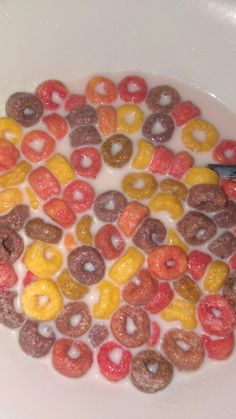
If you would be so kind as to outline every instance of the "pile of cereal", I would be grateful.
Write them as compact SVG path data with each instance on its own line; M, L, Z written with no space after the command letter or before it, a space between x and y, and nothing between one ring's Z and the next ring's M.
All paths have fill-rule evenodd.
M236 235L236 182L228 179L219 180L217 173L208 168L193 165L196 153L210 152L214 162L236 165L236 140L220 140L217 130L208 122L200 117L201 111L192 101L182 101L176 89L167 85L159 85L150 89L143 77L131 75L124 78L117 84L105 77L96 76L88 81L84 94L71 94L62 82L54 80L45 81L37 87L35 94L20 92L12 94L6 102L6 116L0 119L0 322L6 327L19 330L18 341L21 348L27 355L38 358L50 356L54 369L68 377L81 377L96 363L105 379L115 382L128 376L135 387L144 392L151 393L163 389L171 382L174 370L193 371L201 366L205 356L219 361L226 359L233 352L236 303ZM170 140L177 130L182 142L182 150L176 152ZM106 179L116 175L113 188L106 189ZM164 143L170 142L169 149Z

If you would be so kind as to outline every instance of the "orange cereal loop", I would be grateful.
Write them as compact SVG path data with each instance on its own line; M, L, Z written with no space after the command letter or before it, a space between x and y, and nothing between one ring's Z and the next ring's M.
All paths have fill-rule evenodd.
M136 201L131 201L133 202L128 203L122 212L120 216L118 221L118 225L121 231L128 237L132 236L132 235L138 226L145 217L149 215L149 208L146 206Z
M93 222L93 218L89 215L85 215L81 217L81 219L77 222L76 227L76 234L77 238L82 244L89 245L93 244L93 236L91 232L91 226Z
M105 77L99 76L94 76L88 83L86 87L86 94L88 99L92 104L97 105L109 104L115 101L117 97L117 89L113 81ZM105 92L100 93L99 88Z
M69 252L75 248L76 246L76 242L74 237L73 234L69 233L66 233L64 237L64 244L68 252Z
M67 298L72 300L76 300L83 297L88 291L88 288L77 281L71 276L68 270L64 269L59 275L56 281L63 295Z
M117 124L116 111L114 107L110 106L102 105L97 108L97 112L98 122L99 128L103 135L109 135L116 132L117 128Z

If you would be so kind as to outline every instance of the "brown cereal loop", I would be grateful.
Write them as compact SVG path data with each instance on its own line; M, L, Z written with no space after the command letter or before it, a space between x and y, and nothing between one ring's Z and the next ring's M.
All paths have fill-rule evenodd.
M49 353L54 342L56 338L55 334L50 326L47 325L46 334L48 336L43 336L40 332L40 326L43 326L36 321L27 320L21 329L19 333L19 344L21 348L26 354L36 358L44 357Z
M17 312L14 306L14 299L16 298L17 294L16 292L12 291L6 291L0 294L0 323L1 323L7 327L13 329L20 327L21 325L24 321L24 317L22 314Z
M40 240L44 242L49 243L55 244L59 242L62 236L62 229L52 224L44 222L44 220L38 217L37 218L33 218L28 221L25 227L26 234L31 238L34 240Z
M0 263L13 263L19 258L22 253L24 249L24 244L22 239L17 232L16 232L10 228L6 227L0 227Z
M74 249L68 256L68 267L73 277L79 282L84 285L89 286L94 284L98 282L103 278L105 271L105 264L100 252L96 249L90 246L82 246Z
M219 227L224 228L229 228L233 227L236 223L236 203L232 201L228 201L228 203L225 208L214 216L214 220Z
M191 211L184 215L184 216L177 224L177 228L178 230L184 238L186 242L192 245L200 245L205 243L211 239L216 233L217 228L213 220L212 220L204 214L196 211Z
M101 143L102 140L100 135L97 129L92 125L87 125L89 126L81 126L74 129L70 134L70 142L72 147L77 147L85 145L90 145L97 144Z
M20 124L25 127L29 127L35 124L39 121L42 116L43 112L43 105L40 99L36 96L30 93L22 92L18 92L11 95L8 99L6 103L6 114Z
M94 324L90 330L88 338L92 346L95 347L99 346L108 336L109 334L108 328L103 324Z
M222 292L223 297L227 300L227 302L231 305L235 312L236 312L236 276L229 276L225 281L223 285Z
M10 211L10 212L0 217L0 229L3 225L3 227L8 227L15 231L17 231L23 227L26 221L29 217L29 207L26 205L20 204L16 206Z
M126 198L121 192L115 191L110 190L98 195L94 203L94 211L96 216L102 221L111 223L117 220L119 216L122 212L127 203L127 199Z
M117 310L113 315L111 319L111 330L113 335L119 343L127 347L137 347L143 345L149 339L150 335L150 321L148 316L146 312L142 308L125 305ZM135 332L129 333L127 329L127 324L128 318L131 318L136 328Z
M150 109L154 112L164 112L169 113L180 100L180 98L179 94L176 89L170 86L166 85L161 85L163 86L157 86L153 88L150 90L146 99L146 103L149 109ZM165 104L161 104L161 99L164 97L169 98L169 103Z
M226 206L227 202L227 197L223 189L219 185L205 184L199 184L195 185L190 189L188 197L188 205L200 211L211 212L215 212L220 210Z
M71 128L73 128L77 126L89 125L96 124L97 122L97 115L96 111L92 106L88 105L78 105L68 114L66 118Z
M131 140L127 137L121 134L116 134L109 138L102 144L101 151L104 161L110 166L116 168L120 168L127 164L129 161L132 155L133 147ZM117 146L122 148L118 151L113 153L112 147Z
M125 286L122 292L122 297L128 304L136 306L147 304L154 296L156 294L158 287L158 283L156 279L152 277L147 269L143 269L136 275L139 282L137 283L134 281L129 281Z
M90 327L92 320L89 310L88 305L83 302L72 302L65 305L62 310L58 316L56 320L56 326L59 331L64 335L71 338L77 338L87 332ZM73 325L72 322L73 317L80 315L79 323Z
M202 342L199 336L195 332L182 329L175 328L170 330L164 335L162 344L162 348L165 354L170 361L180 370L189 371L199 369L204 359L204 350ZM186 345L186 349L180 346L181 343Z
M158 391L164 388L171 382L173 375L173 367L171 363L166 359L158 352L151 350L145 350L135 355L132 361L131 370L131 379L135 387L142 391L146 393L153 393ZM154 365L157 366L157 370L153 373L151 369Z
M184 276L180 278L175 281L173 281L173 287L176 292L183 298L194 303L196 303L201 297L201 291L199 287L188 275L184 275Z
M133 236L133 241L136 246L140 248L145 252L148 253L155 247L164 241L166 234L166 229L163 223L159 219L151 218L146 218L138 228Z
M169 114L163 113L159 113L161 114L152 114L147 117L143 125L143 135L151 141L154 145L158 145L161 143L167 142L171 137L173 133L175 127L174 122L172 118ZM164 130L163 132L157 133L155 132L155 128L156 124L158 124L162 126Z
M230 257L236 250L236 238L231 232L227 231L223 233L219 236L219 237L208 245L208 249L209 249L211 253L222 259L224 259Z

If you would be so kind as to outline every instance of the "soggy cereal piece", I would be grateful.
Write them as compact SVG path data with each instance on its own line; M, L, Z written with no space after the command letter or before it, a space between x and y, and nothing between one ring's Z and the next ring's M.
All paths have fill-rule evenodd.
M31 169L31 165L26 161L22 160L20 162L16 163L16 164L11 170L6 173L0 175L0 186L1 188L5 188L18 185L19 184L23 183L26 179L27 176Z
M181 179L189 169L193 166L194 162L194 160L192 156L186 151L181 151L175 155L173 162L169 171L169 174L174 177L178 179Z
M63 338L56 341L53 346L52 351L52 363L55 369L61 374L67 377L76 378L83 376L91 368L93 361L93 353L86 344L80 341L74 341L70 339ZM75 357L70 356L70 352L74 352L79 355Z
M162 86L157 86L153 88L150 90L146 99L146 103L148 107L151 111L160 113L163 112L169 113L180 100L180 96L176 89L171 86L167 85L160 85ZM165 102L163 105L163 101Z
M95 347L99 346L102 342L103 343L105 339L109 336L109 332L107 327L104 324L100 323L95 323L92 327L89 332L88 339L92 346Z
M97 196L94 203L94 210L95 214L101 221L106 222L111 222L109 223L115 222L120 215L127 204L127 199L121 192L110 190L98 195Z
M36 276L40 278L45 278L50 277L60 270L63 262L63 258L62 254L59 249L55 246L37 240L32 243L27 247L25 251L23 260L28 270L32 272Z
M146 82L142 77L135 75L124 77L118 85L118 92L121 99L126 102L137 103L138 103L142 102L145 98L147 94L147 86Z
M163 174L161 175L167 174L172 164L174 159L174 155L173 151L162 145L156 146L155 153L148 168L151 172L156 173Z
M236 141L232 140L222 140L216 147L213 152L213 158L218 162L222 164L231 165L235 165L236 163Z
M153 218L145 218L141 225L137 229L133 236L133 240L134 244L146 253L149 253L151 250L164 241L166 234L166 229L164 225L160 220Z
M92 186L87 182L78 180L74 180L66 186L63 192L63 198L65 202L72 211L76 213L80 213L85 211L92 207L95 195L95 192Z
M144 118L144 114L142 110L136 105L130 104L125 104L120 106L119 106L116 111L117 115L117 129L122 132L129 134L131 134L137 132L141 128Z
M157 188L157 183L155 178L151 174L144 172L131 172L123 177L121 184L123 190L131 199L140 200L147 199L151 197L155 192Z
M100 152L95 148L93 147L83 147L79 149L74 151L73 152L70 157L70 160L73 167L79 176L89 178L96 178L99 173L101 169L101 165L102 165Z
M218 139L219 135L216 129L208 122L201 119L196 118L188 122L187 123L182 130L182 140L185 146L190 149L196 152L205 152L211 150L214 146ZM198 135L201 136L199 139ZM201 139L203 136L203 140Z
M178 220L183 214L183 207L182 203L179 198L170 193L166 193L162 192L153 196L149 202L149 206L151 210L156 212L161 211L165 211L169 212L172 219L174 220Z
M167 141L171 138L175 128L174 122L170 115L166 113L155 113L157 114L152 114L147 117L143 125L142 132L144 136L145 137L152 142L154 146L156 146ZM162 128L160 133L156 133L156 126L160 127Z
M0 264L3 263L14 263L20 256L23 253L24 249L24 244L23 240L19 234L15 231L8 227L2 226L0 226Z
M61 81L57 80L47 80L43 82L37 87L35 94L39 97L42 102L45 109L48 110L55 110L59 108L61 104L57 102L59 97L61 102L62 101L68 96L68 90L64 84ZM53 99L55 94L57 96L57 100Z
M18 294L14 291L4 291L4 292L0 294L0 323L1 323L5 326L12 329L15 329L20 327L24 321L24 315L20 313L17 312L14 305L14 301Z
M80 126L75 128L70 134L70 143L72 147L77 147L84 146L93 145L101 143L102 140L100 135L97 129L92 125L83 125L85 126Z
M226 206L227 202L227 197L223 189L219 185L205 184L198 184L200 185L195 185L190 188L188 198L188 205L200 211L211 212L215 212L220 210Z
M116 284L120 285L128 281L128 280L139 272L144 262L145 256L139 250L134 247L129 247L125 253L111 266L108 273L110 277Z
M208 217L204 214L197 211L188 211L184 216L177 224L177 229L185 240L185 241L191 245L200 245L205 243L211 239L216 233L217 229L216 225L213 220Z
M66 203L62 200L58 198L53 198L47 202L43 207L44 211L53 221L57 222L60 226L65 228L70 227L75 223L76 218L73 212Z
M85 95L77 94L70 94L66 99L64 105L65 110L68 112L72 111L75 107L79 105L83 105L86 104L86 99Z
M164 282L160 282L162 283L158 283L158 289L157 291L149 303L145 304L145 309L151 313L154 314L158 313L165 309L170 303L174 297L174 294L172 289L169 284L170 283Z
M203 279L203 286L205 290L209 293L215 293L219 292L229 273L229 268L227 264L219 260L216 260L212 261Z
M234 274L228 276L225 281L222 288L222 294L225 299L231 306L233 309L235 313L236 311L236 275Z
M148 167L153 158L155 151L155 147L150 142L143 139L140 139L137 143L137 152L132 161L131 165L132 169L140 170L145 169Z
M31 188L27 187L25 189L25 193L29 202L30 207L34 210L38 210L40 206L40 202L39 199L35 193Z
M216 171L213 170L206 167L192 167L187 171L183 181L188 185L191 186L201 184L209 184L218 185L219 181L219 176Z
M174 290L183 298L188 301L195 303L201 298L202 293L199 287L189 276L185 275L175 281L174 280L173 286Z
M124 135L120 134L115 134L107 139L103 143L101 147L101 153L104 161L110 166L116 168L120 168L124 166L128 163L131 158L133 150L133 146L132 142L129 138Z
M0 138L5 140L9 140L8 139L6 134L9 133L11 136L11 141L9 141L15 145L17 145L18 144L22 136L23 132L22 127L14 120L10 118L6 117L0 117Z
M41 199L46 200L50 198L55 195L59 195L61 191L61 187L59 183L55 177L46 167L42 166L32 170L28 178L29 182L29 183L32 188Z
M19 189L15 188L9 188L0 192L0 213L4 213L12 209L17 205L22 203L23 201L23 197L22 193Z
M136 276L139 282L131 281L128 282L123 289L122 294L123 299L129 304L136 306L143 305L149 302L153 298L156 293L158 288L158 284L156 279L151 276L147 269L142 269Z
M120 256L123 251L125 247L125 243L119 231L114 225L110 224L105 224L98 230L95 236L95 243L96 247L102 254L104 258L108 260L112 260Z
M89 329L91 325L92 320L90 312L87 304L83 302L70 302L64 306L55 321L57 329L59 330L62 335L69 337L73 339L76 339L86 333ZM75 320L75 323L72 321Z
M67 269L64 269L59 275L57 278L57 284L59 287L63 295L67 298L72 300L76 300L83 297L88 291L88 288L82 285L72 277Z
M66 119L60 115L56 113L50 113L52 114L48 114L43 117L43 121L51 135L58 140L59 140L63 139L66 135L68 131L68 125Z
M64 245L67 251L69 252L75 248L76 246L76 241L73 234L69 233L65 233L64 238Z
M118 307L120 303L120 292L118 287L112 283L106 280L102 280L96 287L100 294L99 293L99 298L98 302L93 305L93 316L97 319L109 319L112 314Z
M20 154L17 148L9 141L5 139L0 139L0 173L4 172L13 168L17 162L20 156Z
M110 135L116 132L117 130L117 122L116 109L112 106L106 105L102 105L97 108L98 121L99 129L103 135Z
M231 256L236 250L236 237L231 232L227 231L223 233L216 239L208 245L208 249L209 249L211 253L222 259L225 259Z
M217 213L214 217L214 219L218 227L223 228L229 228L233 227L236 223L236 203L232 201L229 200L226 206L222 211Z
M111 319L110 327L113 335L118 342L127 347L137 347L141 346L149 340L150 334L150 321L147 313L143 309L139 307L135 307L127 305L123 305L114 313ZM135 327L135 330L131 332L128 330L127 323L129 318L132 320Z
M0 228L3 227L8 227L15 231L19 230L25 225L26 221L29 217L29 209L28 205L20 204L15 206L12 210L6 214L2 216L0 216Z
M85 215L81 217L77 223L76 226L75 230L77 239L83 244L88 245L92 245L93 243L93 236L91 232L91 229L93 221L93 217L89 215Z
M158 352L151 350L145 350L140 352L135 355L132 361L131 368L131 378L132 382L136 388L143 392L148 393L153 393L163 389L171 382L173 375L173 367L171 363ZM155 372L151 371L151 367L155 365L157 368Z
M159 185L161 189L161 191L165 193L169 193L173 195L182 200L185 200L188 193L188 189L187 188L183 183L176 180L170 179L163 179L160 183Z
M198 305L197 314L201 325L204 331L212 335L225 337L229 335L232 331L235 325L235 314L230 304L221 295L207 295L202 299Z
M56 144L54 139L48 134L44 131L40 130L33 130L35 131L30 131L25 134L21 143L21 151L30 162L34 163L38 163L42 161L52 155L55 149Z
M167 233L166 242L166 244L170 245L174 245L179 247L186 253L188 253L189 249L186 244L182 241L178 235L175 230L171 229L169 229Z
M0 266L0 294L6 290L14 286L16 283L18 279L16 273L12 264L8 263L1 263Z
M212 260L211 256L203 252L196 250L192 250L188 255L188 271L191 275L193 279L198 281L198 280L202 278L208 265L211 261Z
M202 341L206 350L208 357L215 360L224 360L228 358L231 354L234 348L235 342L234 334L232 333L225 337L218 339L213 339L209 336L205 335L202 336Z
M220 181L220 185L224 190L229 200L230 199L236 200L236 181L229 179L221 179Z
M136 201L131 201L133 202L129 202L123 210L119 218L118 222L118 226L123 233L124 233L126 237L131 237L134 232L145 217L149 215L149 211L150 212L148 207Z
M199 116L200 114L200 110L193 102L189 101L184 101L179 103L178 103L172 110L171 114L174 119L177 126L182 126L192 119Z
M46 159L45 165L51 172L54 175L61 185L65 185L71 181L75 178L75 174L73 169L71 165L68 161L63 155L55 153L52 157L47 160Z
M148 270L154 277L166 280L172 280L177 278L185 272L187 268L187 258L184 252L180 247L172 245L161 245L151 250L151 251L148 255L147 261L148 263Z
M49 325L45 326L46 332L45 330L46 336L40 333L40 323L31 320L27 320L24 324L19 333L19 344L22 350L28 355L35 358L40 358L45 356L49 353L56 338L55 334L53 330Z
M41 118L43 113L43 105L40 99L36 96L30 93L22 92L16 92L9 97L6 103L6 114L10 117L16 121L21 125L25 127L29 127L36 124Z
M91 246L81 246L74 249L68 256L68 267L73 277L83 285L89 286L95 284L100 281L103 277L105 272L105 264L103 258L98 250Z
M89 126L97 123L97 114L95 109L89 105L84 105L76 106L76 107L72 109L72 111L68 114L66 118L71 128L73 128L79 126Z
M35 217L37 218L31 218L27 223L25 227L25 229L27 236L34 240L40 240L44 242L54 244L58 243L61 239L62 235L62 229L52 224L47 223L42 219L39 217Z
M163 310L161 314L161 316L164 320L168 322L175 321L180 321L184 329L194 329L197 327L196 310L195 306L192 302L179 299L175 299L173 300L172 300L168 307Z
M201 339L195 332L182 329L175 328L167 331L163 338L162 347L163 350L168 359L181 371L191 371L199 369L203 362L204 358L204 348ZM188 346L185 348L182 346L184 345Z
M98 353L98 358L97 356L100 371L102 375L104 375L109 381L116 382L122 379L128 375L132 358L131 352L125 349L120 345L115 342L108 342L103 344ZM121 352L121 356L118 363L113 361L110 356L113 351L117 351Z
M108 78L100 76L96 76L89 80L89 81L86 87L86 95L88 99L92 104L96 105L100 105L109 104L115 101L117 97L117 91L116 86L113 81ZM103 90L102 94L101 92L100 94L99 88L100 86Z

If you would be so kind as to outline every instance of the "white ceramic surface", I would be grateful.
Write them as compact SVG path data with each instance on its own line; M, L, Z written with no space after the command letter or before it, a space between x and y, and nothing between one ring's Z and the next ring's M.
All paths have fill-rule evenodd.
M0 0L0 98L1 112L5 100L11 92L21 89L32 90L39 81L52 77L70 81L90 72L97 73L116 71L137 70L170 76L186 81L211 93L236 112L235 79L236 57L236 0L118 0ZM95 382L64 379L42 363L28 358L16 348L15 338L8 330L1 328L0 333L0 419L65 419L119 419L125 417L129 419L150 418L205 419L211 416L215 419L235 419L235 404L234 397L236 382L236 355L222 364L212 364L194 374L179 379L164 391L155 395L145 395L128 386L104 385L102 378Z

